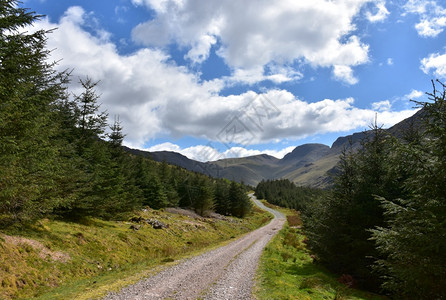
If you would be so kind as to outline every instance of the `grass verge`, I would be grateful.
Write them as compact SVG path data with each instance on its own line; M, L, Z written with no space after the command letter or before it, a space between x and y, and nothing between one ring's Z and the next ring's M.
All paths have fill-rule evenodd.
M268 244L263 253L261 259L260 266L257 273L257 286L255 290L255 294L256 298L261 300L282 299L300 299L304 300L309 299L313 300L326 299L365 299L382 300L387 298L381 296L351 288L339 282L336 277L323 267L313 262L310 251L306 247L304 242L305 237L300 228L302 224L296 211L279 208L287 217L287 223L274 239Z
M256 209L253 214L244 219L230 218L221 219L199 218L153 210L142 212L137 216L143 221L125 222L107 221L91 218L86 218L79 222L69 222L46 219L25 227L10 228L0 232L0 299L93 299L103 296L110 290L116 290L147 276L166 265L175 263L179 259L202 252L209 248L214 247L259 227L270 220L270 215ZM161 229L155 229L144 220L157 220L169 227Z

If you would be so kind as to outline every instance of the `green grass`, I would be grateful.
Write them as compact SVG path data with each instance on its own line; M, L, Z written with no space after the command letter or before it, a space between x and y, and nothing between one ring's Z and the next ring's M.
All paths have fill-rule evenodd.
M31 225L3 230L0 234L0 299L85 299L98 298L110 290L116 290L147 276L166 265L174 264L177 260L219 245L256 228L270 220L270 216L257 210L250 216L244 219L231 218L227 220L195 218L151 210L140 214L145 218L158 219L170 227L157 230L146 224L136 231L129 227L134 223L128 222L105 221L88 217L79 222L69 222L45 219Z
M310 252L303 241L305 237L300 228L290 228L287 223L276 237L268 244L261 258L260 266L257 273L258 283L255 294L258 299L309 299L313 300L324 299L372 299L381 300L386 298L381 296L350 288L338 282L336 277L321 266L314 263ZM293 211L281 209L288 216L295 214Z

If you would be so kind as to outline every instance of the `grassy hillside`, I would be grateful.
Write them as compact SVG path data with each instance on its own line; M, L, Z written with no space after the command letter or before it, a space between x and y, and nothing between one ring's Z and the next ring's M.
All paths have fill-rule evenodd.
M44 219L31 226L11 228L0 233L0 299L24 299L28 298L47 299L85 299L96 298L111 289L115 289L134 282L166 264L174 263L178 259L224 242L258 227L269 220L270 216L257 210L251 215L244 219L226 217L212 218L204 218L191 214L187 215L153 210L146 210L128 222L105 221L88 217L77 223L63 221ZM154 229L149 223L156 224L157 220L168 227L161 229Z
M310 252L306 247L305 240L305 236L300 228L302 224L299 215L296 211L273 206L265 202L265 204L281 211L287 216L288 222L275 238L268 244L261 258L260 266L257 273L258 283L255 293L259 300L278 299L300 299L304 300L343 299L370 299L381 300L386 298L381 296L362 291L349 287L350 282L347 276L341 277L337 277L313 261L313 257Z
M294 183L299 186L309 186L323 189L331 186L332 182L332 178L327 175L329 171L333 169L337 165L339 161L339 153L334 153L336 154L328 155L312 163L310 163L293 171L285 175L281 178L288 179Z

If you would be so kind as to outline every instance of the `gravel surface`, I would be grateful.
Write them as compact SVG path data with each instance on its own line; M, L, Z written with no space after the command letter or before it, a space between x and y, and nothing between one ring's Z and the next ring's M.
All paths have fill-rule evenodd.
M192 258L184 260L175 266L170 267L155 275L123 289L118 293L112 293L105 297L106 300L141 299L221 299L252 299L251 293L254 281L254 276L262 250L268 242L282 227L285 221L284 216L280 213L264 206L254 196L250 195L258 206L273 213L276 217L267 225L258 229L227 245Z

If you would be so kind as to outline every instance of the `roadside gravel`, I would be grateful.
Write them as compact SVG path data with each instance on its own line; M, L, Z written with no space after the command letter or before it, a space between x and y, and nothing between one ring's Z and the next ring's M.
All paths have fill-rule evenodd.
M250 233L227 245L189 259L184 260L178 264L168 268L155 275L123 289L118 293L111 293L103 300L123 300L130 299L134 300L147 299L222 299L252 299L251 294L254 281L254 276L262 250L268 242L283 226L285 219L281 213L265 207L251 195L255 203L262 208L273 213L275 217L269 224Z

